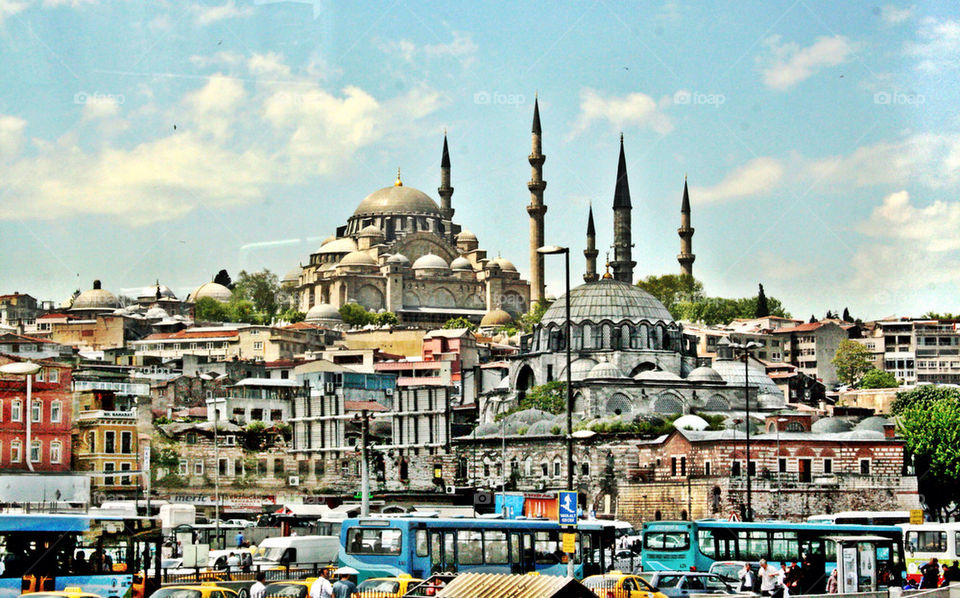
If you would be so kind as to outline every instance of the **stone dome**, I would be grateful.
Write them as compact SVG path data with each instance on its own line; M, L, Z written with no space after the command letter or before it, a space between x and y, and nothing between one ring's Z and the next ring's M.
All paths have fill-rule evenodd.
M298 283L302 268L298 266L288 271L281 281L283 283Z
M572 322L576 324L586 321L599 322L607 319L617 323L625 320L638 323L643 321L673 323L673 318L661 302L639 287L618 281L611 278L581 285L571 290L570 316ZM542 326L552 323L561 325L565 324L565 307L568 296L565 294L551 304L541 319Z
M441 216L440 210L436 202L423 192L415 188L401 185L395 185L383 188L370 194L360 202L353 215L355 217L369 215L394 214L425 214Z
M552 429L559 424L550 419L544 419L529 426L526 435L531 436L554 435Z
M684 415L676 419L673 423L674 428L679 430L684 429L690 429L698 431L705 430L709 425L707 421L697 415L687 414L689 415Z
M166 319L170 316L165 310L159 307L154 307L146 311L145 317L148 319L157 319L161 320Z
M158 289L161 298L176 299L175 295L171 289L165 285L159 284L154 284L144 287L141 291L139 297L156 297Z
M811 426L811 432L818 433L834 433L847 432L853 430L853 425L850 421L836 417L825 417L814 422Z
M342 320L341 316L336 307L326 303L318 303L311 307L305 315L305 321L310 322L324 320Z
M503 326L511 323L513 319L509 313L502 309L496 308L486 313L483 317L480 323L480 327L492 327Z
M361 229L357 234L359 238L360 237L383 238L384 236L383 232L377 226L373 225L369 225Z
M650 370L641 372L633 378L637 380L648 381L668 381L673 382L683 380L678 376L671 372L660 370Z
M457 242L467 241L471 241L476 242L477 238L475 234L470 231L464 228L456 237Z
M354 251L345 256L338 264L340 266L378 266L377 261L366 252L358 251Z
M327 242L321 246L317 253L322 254L346 254L357 251L357 244L350 238L340 238Z
M391 264L399 264L402 266L409 266L411 263L409 259L404 255L400 253L397 253L390 256L386 261L386 263Z
M455 271L473 271L473 266L469 260L461 256L454 259L450 264L451 269Z
M431 253L429 253L422 256L415 261L411 267L415 270L448 270L449 267L446 261L441 257Z
M783 391L767 375L763 367L752 361L749 364L749 386L756 389L759 395L767 394L783 396ZM724 360L714 360L712 368L717 373L731 386L740 388L744 387L744 365L739 361L724 359Z
M119 302L116 296L110 292L101 288L101 284L99 280L95 280L92 289L80 293L73 301L71 310L112 310L119 307Z
M625 377L621 369L610 361L601 361L591 368L586 377L590 379L617 378L621 378Z
M331 235L324 239L325 240L321 243L321 247L333 241L337 238L335 235Z
M501 257L497 257L490 263L496 264L502 271L511 272L516 272L517 270L514 264L508 260Z
M479 438L480 437L494 436L499 435L500 431L500 425L493 423L486 423L480 425L476 427L472 435L474 435Z
M853 429L859 431L867 431L884 432L884 427L886 424L891 422L888 418L881 416L871 416L864 419L855 425Z
M712 367L702 366L691 371L687 376L687 380L691 382L723 382L723 378Z
M518 422L524 424L531 424L550 417L550 414L544 411L536 409L528 409L519 411L512 414L507 418L511 421Z
M195 303L200 299L208 297L224 303L230 301L232 297L232 292L226 287L214 282L208 282L199 287L191 293L190 300Z

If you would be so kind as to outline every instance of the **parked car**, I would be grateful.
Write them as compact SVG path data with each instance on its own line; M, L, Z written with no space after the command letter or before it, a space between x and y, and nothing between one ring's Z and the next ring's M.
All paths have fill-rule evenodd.
M358 587L358 593L361 598L399 598L405 595L410 587L422 583L422 579L413 578L411 575L406 574L397 577L381 578L370 578L362 582Z
M237 593L230 589L218 586L212 583L205 583L198 585L180 585L163 587L152 594L150 598L237 598Z
M600 598L667 598L664 594L658 591L639 576L624 573L620 571L611 571L605 574L589 576L582 581L583 585L589 589Z
M731 594L736 593L736 587L717 574L704 572L663 571L641 573L640 577L669 598L681 598L691 594Z
M716 561L710 565L708 572L719 575L735 587L739 587L740 581L738 573L742 570L745 563L749 562L751 566L752 571L756 574L760 567L759 561L746 561L729 560L725 561ZM759 588L759 578L755 574L757 589Z
M226 524L230 526L243 528L250 527L255 527L256 523L252 521L241 519L230 519L225 521Z

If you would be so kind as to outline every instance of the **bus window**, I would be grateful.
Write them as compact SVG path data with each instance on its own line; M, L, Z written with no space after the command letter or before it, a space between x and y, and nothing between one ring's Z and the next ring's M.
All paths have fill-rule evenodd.
M401 550L401 530L395 529L351 528L348 532L347 544L349 553L356 554L391 555L399 555Z
M428 547L427 530L416 530L416 556L421 557L428 556Z
M648 549L659 550L685 550L689 548L689 535L686 531L670 532L664 532L650 531L644 537L644 547Z
M430 534L431 546L431 565L438 565L441 563L442 551L441 540L442 534L439 532L434 532Z
M711 530L703 529L698 530L698 545L701 553L705 556L713 558L716 556L716 551L714 543L714 535Z
M907 540L911 551L934 552L945 552L947 548L946 544L947 534L943 531L912 531L907 533Z
M771 543L770 559L774 561L781 562L789 561L794 562L799 559L799 547L796 532L774 532Z
M458 563L461 565L477 565L482 564L482 535L480 531L468 530L459 530L457 540L459 547L459 558Z
M484 538L484 562L488 564L508 564L508 560L507 539L506 532L488 530L483 532Z
M756 561L762 558L765 558L768 553L768 536L766 531L750 531L742 530L738 532L739 540L739 554L738 559L743 560Z
M536 564L556 564L561 562L562 553L560 549L558 532L554 531L538 531L535 535L535 544Z

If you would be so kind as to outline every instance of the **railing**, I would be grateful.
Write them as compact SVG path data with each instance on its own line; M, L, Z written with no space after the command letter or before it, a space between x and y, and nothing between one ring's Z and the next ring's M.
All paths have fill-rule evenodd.
M336 564L330 563L308 563L291 566L269 566L253 565L229 567L225 569L215 569L203 568L188 572L182 570L172 573L168 570L164 570L162 576L162 583L168 585L195 583L200 583L206 581L229 582L234 581L254 581L258 573L263 572L266 581L300 580L319 576L320 572L325 569L331 571L336 568Z
M141 396L150 396L150 385L143 383L133 383L113 382L80 380L73 380L73 391L107 390L127 394Z

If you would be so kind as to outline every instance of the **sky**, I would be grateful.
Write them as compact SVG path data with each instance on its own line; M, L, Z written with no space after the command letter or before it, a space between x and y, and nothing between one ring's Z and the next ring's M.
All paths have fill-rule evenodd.
M632 202L636 277L677 272L679 210L684 177L690 181L696 275L711 296L755 295L759 282L798 318L848 307L855 318L920 315L929 310L959 312L960 271L960 7L954 2L679 1L457 2L282 0L0 0L0 293L19 291L58 302L100 278L105 289L128 295L158 279L181 296L225 267L230 273L267 268L282 275L308 258L367 194L393 183L399 167L404 183L437 197L443 131L449 133L455 221L474 232L490 256L503 255L529 275L528 231L530 125L534 98L539 93L545 159L546 242L572 247L572 280L581 280L587 206L594 207L601 263L612 242L612 206L620 133L624 135ZM562 262L547 258L548 293L562 293Z

